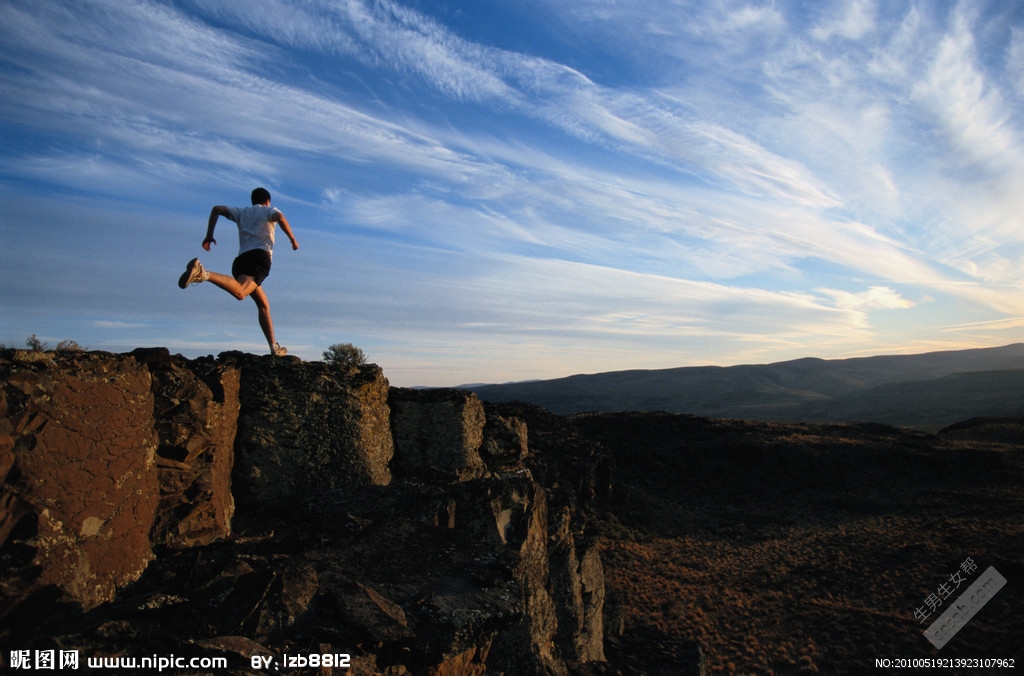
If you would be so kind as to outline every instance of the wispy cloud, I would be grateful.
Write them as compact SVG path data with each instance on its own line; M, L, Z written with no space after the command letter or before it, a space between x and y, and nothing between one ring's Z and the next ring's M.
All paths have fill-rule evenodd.
M813 37L819 40L826 40L833 37L844 38L850 40L858 40L876 28L875 20L877 8L874 0L851 0L832 7L830 15L812 31Z
M1006 161L1020 155L1014 151L1020 146L1018 136L1009 125L1010 113L998 89L992 87L978 69L974 35L968 23L970 18L957 12L951 20L950 30L941 38L935 51L934 58L925 78L914 86L912 93L935 118L940 128L960 152L958 157L974 161L986 169L1000 170Z
M854 293L831 289L822 289L821 292L834 298L837 307L849 310L895 309L901 309L913 307L914 303L903 299L899 293L888 287L874 286L865 291Z

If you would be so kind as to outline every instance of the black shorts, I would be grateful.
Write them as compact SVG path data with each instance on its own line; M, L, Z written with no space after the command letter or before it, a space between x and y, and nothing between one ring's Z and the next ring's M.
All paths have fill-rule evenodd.
M262 249L253 249L242 253L236 257L232 265L232 275L235 279L243 275L251 277L256 281L257 285L261 285L270 273L271 265L271 257L270 253Z

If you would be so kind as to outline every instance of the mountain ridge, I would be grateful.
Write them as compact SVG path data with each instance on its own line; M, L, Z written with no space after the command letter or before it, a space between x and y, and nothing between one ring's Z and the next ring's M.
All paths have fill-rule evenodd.
M496 402L524 401L560 414L652 410L707 416L783 422L877 422L902 426L947 425L966 418L990 415L1018 415L1024 412L1024 342L999 347L931 352L913 355L884 355L831 360L809 357L763 365L700 366L659 369L638 369L592 374L578 374L562 378L460 388L476 393L482 400Z

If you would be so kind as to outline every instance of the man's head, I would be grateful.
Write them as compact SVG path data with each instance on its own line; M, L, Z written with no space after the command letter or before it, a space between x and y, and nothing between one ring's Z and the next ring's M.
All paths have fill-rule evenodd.
M268 190L262 187L258 187L251 192L251 201L252 205L263 205L271 200L271 196Z

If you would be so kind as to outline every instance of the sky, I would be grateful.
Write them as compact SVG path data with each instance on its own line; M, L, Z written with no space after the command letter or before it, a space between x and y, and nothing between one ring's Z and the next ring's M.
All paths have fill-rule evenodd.
M177 278L195 255L211 270L228 273L238 247L234 223L221 219L210 254L200 248L212 205L247 206L252 188L265 185L291 224L301 248L294 252L279 232L272 273L265 283L279 342L302 359L317 360L330 344L353 343L397 386L446 386L553 378L579 373L911 353L1004 345L1024 340L1024 3L971 1L515 0L2 0L0 43L0 344L20 348L31 334L52 345L68 339L90 349L126 352L141 346L163 346L189 357L239 350L267 353L252 301L238 301L209 283L178 289Z

